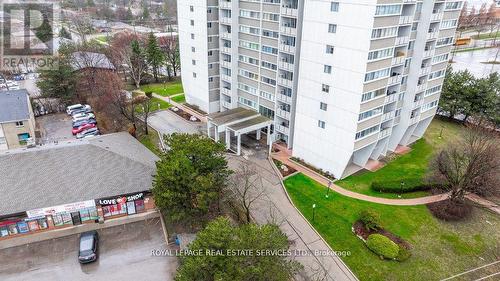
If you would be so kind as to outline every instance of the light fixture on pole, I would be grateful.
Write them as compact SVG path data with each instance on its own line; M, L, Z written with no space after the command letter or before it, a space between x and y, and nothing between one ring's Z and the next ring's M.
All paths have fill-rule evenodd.
M312 219L314 223L315 217L315 212L316 204L314 204L312 205L313 211L313 218Z

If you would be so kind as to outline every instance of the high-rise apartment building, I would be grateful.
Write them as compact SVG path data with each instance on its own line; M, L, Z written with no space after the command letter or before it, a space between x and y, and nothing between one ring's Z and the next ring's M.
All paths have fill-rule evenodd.
M285 142L295 156L340 178L363 168L370 159L376 160L397 149L399 145L405 146L421 138L435 114L461 8L463 1L425 0L358 0L348 1L300 0L179 0L178 5L182 74L187 101L210 113L241 107L252 109L274 120L273 139Z

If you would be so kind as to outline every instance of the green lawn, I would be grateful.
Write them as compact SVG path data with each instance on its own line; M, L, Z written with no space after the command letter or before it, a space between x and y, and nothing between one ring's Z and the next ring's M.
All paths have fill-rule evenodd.
M183 89L182 84L180 80L176 80L174 81L163 83L156 83L148 84L140 86L140 89L145 92L151 91L152 92L162 96L170 96L176 94L183 93Z
M159 137L157 131L149 127L149 134L147 135L143 134L139 136L139 141L146 147L156 155L160 155L161 152L159 142Z
M365 171L348 177L335 183L350 190L369 195L374 196L390 198L396 198L398 194L388 193L381 193L370 190L372 181L403 181L409 178L417 178L424 179L428 165L434 153L445 145L457 140L458 136L463 128L461 125L438 118L435 118L430 125L423 138L415 143L409 153L399 156L395 156L396 158L388 162L386 166L375 172ZM412 192L403 194L403 198L412 198L424 196L428 193L420 191L418 192ZM439 138L442 128L442 136Z
M161 110L169 108L171 105L171 104L158 98L154 97L152 97L152 100L153 104L151 108L151 112L159 110ZM136 112L138 113L142 113L143 111L143 109L141 105L138 105L136 108Z
M104 43L108 43L108 37L105 35L101 35L103 36L98 36L93 39Z
M179 103L185 103L185 95L183 94L181 95L179 95L171 98L172 100L173 101Z
M284 181L286 188L295 204L335 251L350 251L350 255L342 258L360 280L438 280L496 260L495 255L499 254L500 231L498 231L500 222L498 217L480 209L474 209L473 217L464 222L446 223L439 221L433 217L425 206L392 206L370 203L350 198L331 192L329 198L325 199L325 187L302 174L298 174L289 178ZM407 261L403 262L381 260L366 247L363 242L351 232L351 225L357 220L359 212L365 209L369 209L380 213L383 227L413 244L412 255ZM464 280L472 280L481 277L468 275L463 279L457 278L453 281ZM316 204L315 221L312 221L312 204Z
M475 35L472 37L475 39L483 40L486 39L500 38L500 31L496 31L498 32L486 33L480 34L479 36Z

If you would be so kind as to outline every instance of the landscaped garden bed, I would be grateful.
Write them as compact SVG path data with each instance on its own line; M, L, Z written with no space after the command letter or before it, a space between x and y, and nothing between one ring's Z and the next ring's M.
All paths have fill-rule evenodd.
M184 106L186 106L191 109L197 112L202 115L207 115L207 113L199 108L198 106L187 103L184 103Z
M174 113L188 121L193 122L200 122L200 120L196 117L181 109L177 107L170 107L169 109Z
M298 171L276 159L273 159L273 162L279 171L283 178L291 175Z
M331 181L335 181L336 179L333 175L328 172L326 172L321 169L319 169L309 164L303 160L299 158L295 157L291 157L290 160L291 160L314 171L315 172L331 180Z

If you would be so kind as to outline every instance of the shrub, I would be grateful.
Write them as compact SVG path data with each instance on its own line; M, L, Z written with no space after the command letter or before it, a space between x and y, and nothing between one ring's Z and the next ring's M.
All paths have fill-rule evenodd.
M399 246L399 250L398 254L396 258L396 260L401 262L407 260L411 255L411 254L410 250L406 249L405 247Z
M464 202L452 202L449 200L445 200L428 204L426 205L430 211L435 217L445 221L456 221L461 220L468 217L472 212L472 206Z
M372 230L377 230L381 228L382 228L379 214L370 210L363 210L360 214L360 218L358 219L363 222L364 226L367 231Z
M367 247L375 253L380 256L384 258L390 259L394 259L398 256L399 252L399 246L395 243L385 236L380 234L371 234L368 238L366 242Z
M431 189L433 187L437 185L434 184L423 183L421 179L413 179L405 179L402 181L375 181L371 183L371 189L378 192L397 193L403 192L403 193L416 191L427 190ZM402 187L401 182L405 183Z

